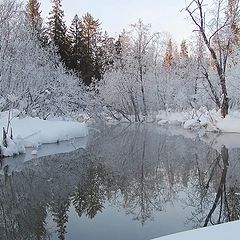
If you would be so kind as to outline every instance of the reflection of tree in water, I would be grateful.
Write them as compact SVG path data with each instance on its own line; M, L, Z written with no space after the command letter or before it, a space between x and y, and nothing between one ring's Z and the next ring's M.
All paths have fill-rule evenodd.
M155 129L148 128L143 125L136 125L126 128L118 128L114 126L115 136L108 139L104 139L104 145L100 145L99 149L97 148L98 144L93 144L94 151L96 156L103 154L104 159L115 168L115 175L117 172L117 187L121 191L120 200L115 204L122 205L127 213L132 215L134 219L144 224L147 220L151 220L154 212L164 210L166 203L170 202L177 197L177 193L182 189L181 182L187 187L190 180L190 175L195 164L191 157L192 153L199 154L197 148L193 150L193 146L197 144L199 148L200 143L197 143L190 140L183 139L183 137L168 136L157 133ZM199 157L202 161L203 156Z
M230 221L239 220L240 216L240 199L239 192L240 194L240 189L238 186L234 185L230 187L228 193L227 191L227 195L228 203L226 208L224 208L224 215L227 216L227 220Z
M148 129L139 125L135 126L133 131L121 132L118 144L114 144L118 146L118 148L115 161L118 161L120 179L118 181L121 192L121 197L124 201L119 204L123 206L127 214L131 214L134 220L139 221L143 226L147 220L151 220L154 212L157 211L162 211L164 206L170 199L166 191L166 185L163 181L163 176L162 171L159 171L159 163L161 160L161 153L163 142L159 138L153 139L150 131L148 133Z
M238 194L240 189L234 184L227 184L227 174L229 166L229 151L224 145L221 149L221 153L215 152L216 156L210 164L209 169L202 168L198 165L197 169L195 189L189 196L189 200L188 204L194 207L194 211L192 212L192 216L189 220L196 223L196 227L200 225L207 226L210 224L219 224L219 223L231 221L239 219L240 207L240 199Z
M133 215L133 219L141 222L142 226L148 219L152 219L153 212L157 211L161 211L164 205L168 200L164 198L163 190L163 186L161 186L161 182L156 182L153 176L148 175L148 173L145 168L143 162L140 167L139 171L129 183L126 188L122 190L123 200L123 206L126 210L127 213Z
M79 184L77 184L76 189L72 197L73 204L80 218L84 214L91 219L94 218L97 213L102 211L104 207L104 204L107 198L110 198L110 191L114 185L114 180L110 171L108 171L104 165L100 163L95 163L90 161L87 168L84 173Z
M23 186L14 175L10 176L5 175L5 179L2 181L0 181L1 188L0 195L0 233L1 239L8 240L12 240L16 239L21 240L34 240L47 239L48 235L45 226L46 223L45 220L47 216L46 205L43 201L35 205L35 201L38 201L36 194L34 194L34 187L31 180L31 177L34 177L32 172L26 175L20 174L22 179L24 179L25 183Z
M57 226L58 239L63 240L65 239L66 229L66 224L68 221L68 215L67 213L70 206L70 200L68 199L59 199L54 198L54 199L50 204L50 210L52 214L53 218L53 221L56 222Z
M80 217L84 212L88 217L93 218L102 209L105 201L110 198L114 187L114 179L111 171L102 164L95 161L91 161L89 156L84 156L83 161L79 161L79 156L71 161L65 161L64 157L58 162L54 156L51 164L46 163L39 169L32 170L28 168L20 173L14 173L9 177L6 172L5 177L0 175L0 233L1 239L12 240L30 240L51 239L46 229L47 210L51 215L53 220L56 224L58 239L64 240L67 231L66 227L68 220L68 213L71 202L75 207ZM48 161L51 162L50 158Z

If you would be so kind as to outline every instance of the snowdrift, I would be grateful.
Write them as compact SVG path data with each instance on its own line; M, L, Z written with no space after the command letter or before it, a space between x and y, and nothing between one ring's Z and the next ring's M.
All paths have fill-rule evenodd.
M88 131L87 126L83 123L76 122L70 121L58 121L44 120L37 118L25 117L27 118L20 118L16 117L16 111L13 111L11 118L11 126L13 130L13 141L9 137L7 140L8 147L6 148L1 144L2 152L4 156L12 156L17 154L24 153L26 147L32 147L36 148L43 144L57 143L62 141L66 141L71 139L85 137L88 135ZM8 112L4 112L0 114L0 128L7 127L8 117ZM0 141L2 144L2 135Z
M221 240L232 239L230 240L238 239L240 223L240 221L236 221L234 222L226 223L222 224L194 230L179 233L166 236L154 239L155 240L207 240L214 239Z
M165 124L174 125L180 125L187 129L200 129L200 128L204 129L208 132L231 133L240 133L240 111L230 111L229 115L226 116L226 118L222 118L220 112L215 110L208 110L203 107L198 110L194 110L187 112L178 112L164 111L159 113L156 117L156 119L159 125L167 125Z

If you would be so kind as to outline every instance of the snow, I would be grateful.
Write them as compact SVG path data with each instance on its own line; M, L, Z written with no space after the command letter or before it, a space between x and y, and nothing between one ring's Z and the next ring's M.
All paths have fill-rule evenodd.
M161 125L161 124L165 124L167 123L173 125L179 125L186 121L188 119L187 114L186 112L175 112L165 111L161 111L156 117L157 122Z
M38 153L39 152L35 149L30 153L33 155L37 155Z
M220 112L215 110L208 110L203 107L198 110L187 111L183 112L174 112L168 111L166 112L162 111L157 115L156 119L159 125L167 125L165 124L174 125L182 125L186 129L197 129L204 128L208 132L232 133L240 133L240 111L230 111L229 115L222 119Z
M236 221L234 222L226 223L218 225L208 227L189 231L179 233L161 237L159 238L153 239L156 240L201 240L206 239L204 240L211 239L225 240L228 239L237 239L239 234L240 221Z
M225 146L229 149L240 148L240 134L236 133L222 133L214 138L214 141L211 140L212 145L211 146L216 149L218 150L219 149L224 145Z
M67 141L71 139L78 138L86 137L88 135L88 131L87 127L85 123L76 122L72 121L43 120L38 118L34 118L28 117L22 118L16 117L18 111L13 111L11 115L11 125L13 132L14 139L12 140L9 138L7 139L8 145L7 149L1 146L4 156L12 156L20 153L24 153L26 147L33 147L36 151L31 154L37 155L37 150L36 148L43 144L58 143L62 141ZM0 115L0 129L7 126L8 116L8 112L2 112ZM2 142L2 137L0 137L0 141Z
M0 144L3 156L8 157L15 155L22 154L20 153L25 153L25 148L22 141L20 140L22 139L16 138L18 139L13 139L13 140L9 138L7 138L7 143L8 147L7 148L3 146ZM1 142L1 138L0 140Z
M235 133L240 133L240 118L237 118L233 116L227 116L223 119L221 119L221 120L217 122L217 126L222 132Z
M56 143L56 142L68 140L72 138L83 137L87 136L87 129L85 125L81 123L77 122L53 121L49 121L36 118L32 118L28 118L20 119L13 119L11 124L15 135L20 137L24 139L24 145L27 147L33 147L38 146L45 143Z

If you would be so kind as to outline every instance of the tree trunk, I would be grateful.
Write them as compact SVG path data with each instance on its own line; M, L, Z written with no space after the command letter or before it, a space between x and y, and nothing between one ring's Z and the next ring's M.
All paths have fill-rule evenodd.
M228 113L229 107L229 100L228 96L224 94L223 96L223 100L221 106L221 114L224 119Z
M140 122L140 119L136 104L134 100L134 98L131 92L130 91L130 96L132 103L134 111L135 118L135 122Z
M217 21L218 26L217 29L213 35L209 37L207 37L205 22L205 14L203 10L204 2L203 0L193 0L190 4L186 9L194 23L198 27L201 34L203 38L203 40L211 55L212 60L213 59L220 82L221 90L223 98L220 108L222 117L224 117L228 114L229 102L226 85L226 80L225 75L228 57L227 53L223 60L222 58L223 51L222 48L221 41L219 37L218 33L225 25L219 26L220 22L219 23L220 11L220 5L217 13L218 15ZM211 44L211 40L214 36L218 37L217 42L219 46L219 53L220 55L219 60L216 50ZM224 48L229 49L230 47L230 39L228 39L228 43L226 47L224 44ZM199 12L197 17L193 14L198 10ZM190 8L194 3L195 5L195 10L194 8L190 9Z
M140 64L140 75L141 89L142 94L143 108L143 115L146 116L147 116L147 109L146 104L145 93L143 83L143 71L141 63Z
M220 82L222 93L223 98L222 100L221 109L220 107L221 111L221 114L224 119L228 113L229 107L229 100L227 92L226 82L225 73L222 67L218 65L215 67L217 67L217 71L219 76Z
M8 147L7 140L7 134L5 129L3 126L3 145L6 149Z

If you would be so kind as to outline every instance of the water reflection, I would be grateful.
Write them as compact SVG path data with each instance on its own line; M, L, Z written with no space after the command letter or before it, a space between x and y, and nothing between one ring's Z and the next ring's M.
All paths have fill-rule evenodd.
M198 226L205 226L239 219L240 207L239 176L239 149L229 150L224 146L218 151L207 145L198 138L194 140L172 135L152 127L140 125L132 126L116 126L103 130L101 134L93 135L86 150L79 150L75 152L36 159L28 162L20 172L9 173L7 166L3 164L4 174L0 176L0 233L1 239L11 240L16 239L32 240L47 239L67 239L68 229L72 206L79 220L87 218L92 221L99 215L106 213L108 208L116 208L129 218L143 226L142 240L167 234L160 231L161 225L155 227L154 233L144 226L156 221L164 221L164 214L168 212L170 208L176 209L185 208L184 214L181 219L187 229ZM168 233L176 232L177 227L173 225ZM109 239L107 234L103 237L99 235L99 239ZM125 237L119 236L119 239L133 239ZM115 218L110 221L117 221Z
M217 224L230 221L237 220L239 219L240 202L239 187L239 177L235 178L231 175L232 170L233 172L237 169L229 169L229 160L230 162L230 167L236 167L234 159L229 159L229 150L224 146L222 146L220 153L216 152L209 160L209 165L208 169L204 168L197 159L197 170L196 172L193 186L188 193L189 200L186 204L194 207L194 211L192 212L192 216L189 220L196 223L196 226L207 226L210 224ZM240 159L235 159L237 161Z
M104 203L106 199L111 200L111 191L114 187L115 181L114 177L110 170L108 171L105 166L101 164L102 163L97 164L91 161L90 161L87 170L86 168L83 177L82 175L81 181L77 185L72 195L72 201L76 211L80 217L84 214L91 219L95 217L98 212L102 212L104 207Z

